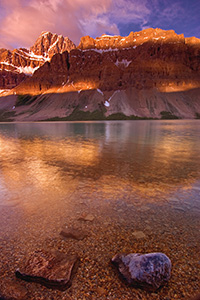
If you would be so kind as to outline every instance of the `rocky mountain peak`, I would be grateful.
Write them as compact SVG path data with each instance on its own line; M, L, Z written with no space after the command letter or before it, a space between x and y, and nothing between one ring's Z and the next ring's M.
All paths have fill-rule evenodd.
M50 61L54 54L61 53L65 51L70 51L76 47L75 45L69 38L46 31L41 33L39 37L33 46L29 49L23 48L15 49L12 51L5 49L0 49L0 88L12 88L17 85L26 78L27 75L30 76L47 61Z
M30 51L39 56L48 57L51 59L54 54L58 53L62 53L65 51L71 51L71 50L76 48L76 46L68 37L64 37L61 35L54 34L50 32L46 31L45 31L41 33L39 37L36 41L34 45L30 48Z

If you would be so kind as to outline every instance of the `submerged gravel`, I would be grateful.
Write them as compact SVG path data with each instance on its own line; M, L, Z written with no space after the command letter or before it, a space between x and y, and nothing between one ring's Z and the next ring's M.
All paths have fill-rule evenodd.
M137 195L133 195L128 199L119 199L114 202L115 195L105 200L99 191L95 191L99 201L94 201L92 190L89 194L85 189L81 188L71 194L70 201L66 199L51 199L49 205L32 210L22 217L22 213L18 206L11 206L2 208L1 227L2 234L0 248L0 269L1 287L8 278L15 280L14 271L19 267L22 259L34 250L43 249L50 251L57 250L66 253L70 251L78 254L81 260L78 270L69 289L65 291L52 290L35 283L30 283L17 280L19 284L27 290L27 300L55 299L133 299L154 300L188 299L198 293L200 289L199 258L199 210L182 211L177 209L169 196L160 206L151 198L147 204ZM118 274L111 264L111 258L118 252L131 253L164 252L172 260L172 274L169 283L154 293L128 286L119 278ZM89 233L85 240L63 239L59 233L64 224L73 227L77 227ZM79 216L90 214L90 221L86 221Z

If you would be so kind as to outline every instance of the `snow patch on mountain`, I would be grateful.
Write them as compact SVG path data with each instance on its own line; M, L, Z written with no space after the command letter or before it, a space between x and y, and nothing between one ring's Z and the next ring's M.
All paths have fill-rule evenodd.
M88 49L82 50L82 52L93 51L98 52L96 53L101 53L101 54L105 52L118 51L120 50L117 48L111 48L105 49L91 48L93 49Z
M24 66L26 67L19 66L19 67L15 65L8 62L0 62L0 70L4 70L10 72L23 73L27 75L32 75L39 67L40 66L33 68L29 66ZM11 69L6 68L5 66L11 67Z
M104 106L109 107L110 106L110 102L111 100L114 96L116 94L122 91L118 90L116 90L109 99L104 102Z
M117 62L116 60L115 65L118 67L125 67L125 68L129 66L129 64L133 61L129 61L126 59L122 59L120 62L117 58Z
M1 95L9 91L9 89L0 89L0 95Z
M49 47L48 52L53 48L55 47L59 40L59 36L56 41Z
M107 107L111 106L109 105L111 104L107 101L105 101L104 105Z
M18 69L19 73L23 73L27 75L32 75L39 67L40 66L33 68L29 66L25 66L27 67L17 67L17 71Z
M101 94L103 96L104 96L103 92L99 89L97 89L97 92Z
M25 56L23 52L22 53L16 52L15 53L15 54L24 58L27 59L27 55L29 60L37 61L46 62L44 61L49 60L49 57L48 57L44 58L46 57L40 55L36 55L32 52L29 53L25 52Z

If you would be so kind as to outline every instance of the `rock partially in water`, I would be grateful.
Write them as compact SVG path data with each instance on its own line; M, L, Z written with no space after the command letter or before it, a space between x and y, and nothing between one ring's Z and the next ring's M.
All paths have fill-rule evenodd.
M171 274L171 262L169 258L165 254L161 253L150 253L146 254L132 253L127 255L119 254L115 255L112 259L112 262L117 266L118 270L122 276L127 282L128 284L138 286L144 288L148 290L157 290L161 286L168 282Z
M17 282L13 280L9 279L3 279L1 280L0 291L0 299L3 300L26 300L27 298L27 292L26 288L22 286Z
M24 280L29 281L37 282L48 287L55 288L62 290L67 289L71 284L72 276L76 270L78 266L78 262L79 260L77 255L68 253L69 254L65 254L60 252L53 253L42 250L38 250L33 253L26 259L22 265L16 272L16 276Z
M60 235L61 235L66 238L70 238L78 240L82 240L87 237L88 234L84 231L78 228L69 227L65 226L67 227L64 227L60 233Z

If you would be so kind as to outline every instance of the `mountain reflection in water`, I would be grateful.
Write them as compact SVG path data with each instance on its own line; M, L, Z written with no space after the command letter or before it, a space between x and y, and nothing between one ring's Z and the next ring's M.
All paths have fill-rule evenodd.
M198 180L200 175L199 169L200 165L200 122L196 121L129 121L119 122L114 122L47 123L0 124L0 172L1 191L4 196L1 200L5 203L8 196L12 197L12 193L17 194L22 192L31 197L35 193L43 193L47 196L54 194L65 194L74 186L74 188L82 182L89 186L94 185L107 195L117 189L124 192L127 188L131 193L136 192L148 197L160 192L167 193L180 187L188 188Z

